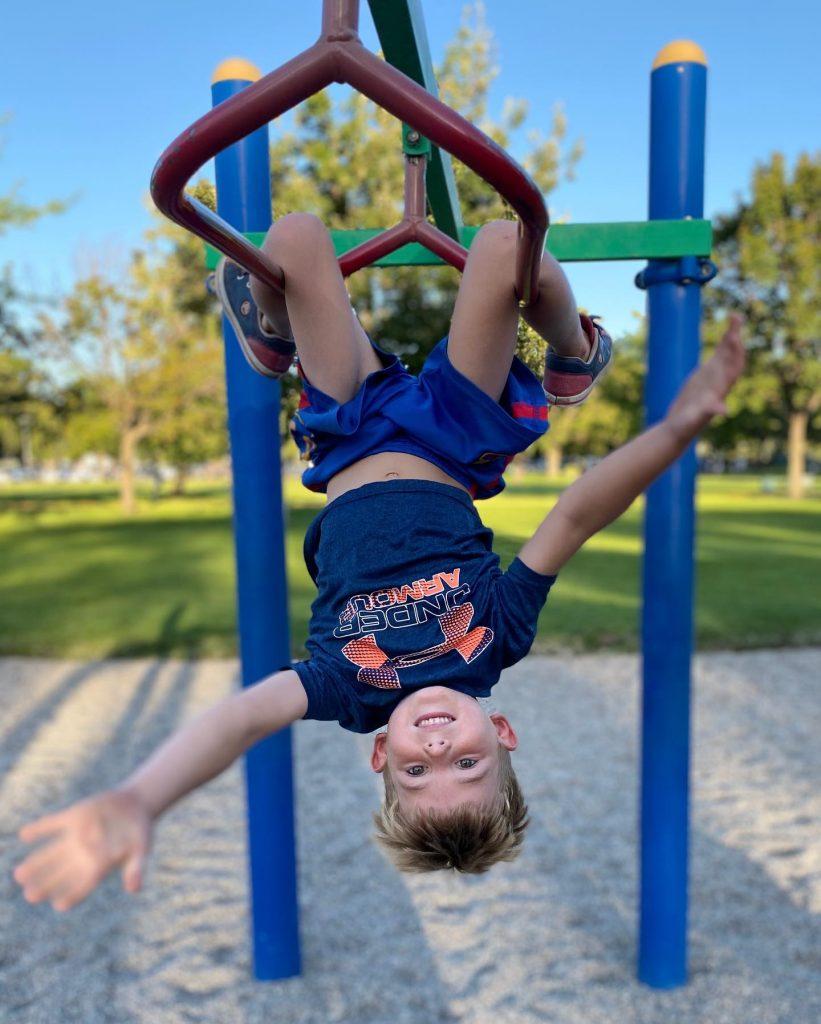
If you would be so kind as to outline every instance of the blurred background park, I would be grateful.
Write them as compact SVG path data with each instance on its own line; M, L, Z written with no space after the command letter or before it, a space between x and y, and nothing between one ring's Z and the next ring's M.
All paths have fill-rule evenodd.
M84 656L145 653L228 654L235 652L229 478L220 323L214 299L206 292L202 244L152 211L146 190L151 164L167 141L208 106L208 75L229 46L269 68L311 41L318 30L318 11L283 12L271 45L261 43L253 21L269 14L258 2L225 43L215 4L188 28L188 59L169 68L170 33L150 52L151 14L93 13L109 44L86 62L88 20L55 13L44 25L36 70L5 39L4 67L13 91L4 93L0 179L0 652ZM714 218L717 279L704 291L707 350L730 309L746 316L751 369L731 398L730 413L699 441L698 640L704 647L738 647L813 642L821 637L818 609L807 597L817 579L821 402L818 218L821 174L809 80L801 59L780 57L785 93L775 98L742 70L747 26L726 20L699 36L711 61L706 213ZM554 26L539 17L531 39L518 32L527 4L432 4L426 13L442 97L516 154L546 194L554 220L644 219L646 183L646 78L652 53L671 33L652 19L639 44L615 20L608 27L622 45L591 52L589 74L579 73L580 49L553 45L575 27L563 11ZM554 413L547 438L512 465L508 491L480 508L507 560L572 476L641 429L644 364L643 295L631 286L636 264L568 267L582 307L601 315L618 340L616 365L597 394L581 409ZM398 124L363 97L337 86L309 100L272 130L273 213L311 209L333 229L390 225L401 212L402 162ZM636 646L641 511L638 507L593 542L567 571L540 640L542 647ZM458 278L449 267L361 271L348 282L360 319L372 336L416 369L447 327ZM286 377L279 435L285 464L294 649L300 651L312 593L299 550L304 530L320 499L302 490L287 424L298 397L297 379ZM456 175L467 225L510 214L489 188L457 162ZM543 348L523 327L520 352L540 373ZM732 103L745 89L762 115L754 125ZM774 33L797 40L790 5ZM122 65L126 43L140 48L139 72ZM194 190L214 203L208 168ZM366 11L362 39L376 46Z

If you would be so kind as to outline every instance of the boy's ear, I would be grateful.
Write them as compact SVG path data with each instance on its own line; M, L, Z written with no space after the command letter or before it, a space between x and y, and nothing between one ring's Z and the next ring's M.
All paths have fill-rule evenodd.
M494 713L489 716L495 727L499 741L508 751L512 751L516 749L518 745L518 737L507 719L504 715L498 713Z
M380 732L375 735L373 747L370 762L373 771L379 773L383 771L387 763L387 732Z

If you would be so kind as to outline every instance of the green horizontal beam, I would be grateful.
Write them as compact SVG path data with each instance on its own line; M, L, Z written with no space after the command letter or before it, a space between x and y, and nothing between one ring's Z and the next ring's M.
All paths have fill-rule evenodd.
M712 248L712 226L710 220L663 220L631 222L576 224L556 224L549 229L547 249L559 260L566 262L624 260L668 259L686 256L709 256Z
M565 262L663 259L671 259L683 256L709 256L712 244L712 226L709 220L658 220L641 222L570 224L556 224L549 229L546 248L559 260ZM374 266L389 267L416 265L430 266L442 265L443 261L420 244L411 243L379 260ZM354 230L336 230L331 232L337 256L341 255L362 242L380 233L381 229L358 229ZM461 233L462 244L469 247L479 227L463 227ZM207 245L207 267L213 270L221 254ZM245 236L256 245L261 245L264 233L249 233Z

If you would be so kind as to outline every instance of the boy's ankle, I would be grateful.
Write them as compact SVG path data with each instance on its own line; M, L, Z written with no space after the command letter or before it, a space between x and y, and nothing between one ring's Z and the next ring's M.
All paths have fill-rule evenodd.
M287 340L292 338L292 332L289 324L285 331L271 321L261 310L259 316L260 327L263 333L269 336L283 338Z
M577 358L584 362L589 361L595 349L597 333L593 322L583 314L580 314L575 326L575 332L570 336L565 336L561 343L554 340L549 341L549 348L558 355L564 358Z
M585 347L580 354L580 358L585 362L589 362L594 352L598 336L595 325L592 319L585 314L579 314L580 328Z

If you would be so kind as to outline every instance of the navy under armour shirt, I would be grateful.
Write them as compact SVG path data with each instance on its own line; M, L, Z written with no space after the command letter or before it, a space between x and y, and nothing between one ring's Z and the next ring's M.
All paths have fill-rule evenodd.
M311 523L304 540L305 563L319 590L312 609L307 647L310 659L294 663L309 700L305 719L336 720L346 729L364 734L384 725L399 702L413 690L440 684L474 697L486 697L504 669L526 656L536 635L538 616L556 577L538 574L516 557L506 572L501 571L498 557L492 550L492 531L483 525L470 496L456 487L428 480L395 480L366 484L345 493L328 504Z

